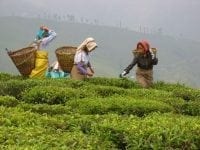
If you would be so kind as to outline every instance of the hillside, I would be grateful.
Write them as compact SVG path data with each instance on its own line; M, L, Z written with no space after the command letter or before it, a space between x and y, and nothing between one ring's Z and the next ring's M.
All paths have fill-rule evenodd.
M132 61L132 55L131 51L139 40L144 39L148 39L151 43L152 47L156 47L158 51L159 64L154 68L155 80L160 81L164 81L176 83L178 82L195 87L200 87L199 67L200 61L198 57L200 54L198 50L200 46L199 42L192 41L185 39L177 39L161 35L157 35L143 34L126 29L92 25L86 24L52 21L48 20L29 18L31 19L16 17L0 17L1 24L0 25L0 71L2 72L15 73L13 74L19 73L5 52L3 48L15 49L19 49L26 46L34 39L36 31L41 24L45 24L56 31L58 35L57 39L52 43L48 50L49 52L49 61L51 62L55 60L55 49L61 46L67 45L78 46L86 37L91 36L95 38L99 46L99 47L92 55L91 61L96 71L96 76L113 77L118 77L119 73ZM134 70L130 75L130 76L134 75Z
M161 82L157 82L151 89L143 89L134 82L125 79L107 78L94 78L83 81L78 81L67 79L22 79L21 77L0 73L0 122L1 126L0 131L0 149L32 149L36 150L47 149L68 149L72 150L79 149L117 149L123 150L142 149L200 149L200 91L180 84L172 84Z

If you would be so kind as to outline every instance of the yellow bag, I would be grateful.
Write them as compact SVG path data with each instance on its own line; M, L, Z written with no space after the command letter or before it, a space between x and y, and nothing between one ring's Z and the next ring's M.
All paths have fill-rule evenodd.
M44 78L45 77L45 73L48 67L48 52L40 50L36 52L36 58L35 67L32 71L29 77L32 78L36 77L40 78Z

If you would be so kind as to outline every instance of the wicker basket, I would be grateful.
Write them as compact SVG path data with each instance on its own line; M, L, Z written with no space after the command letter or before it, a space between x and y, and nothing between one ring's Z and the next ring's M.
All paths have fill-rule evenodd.
M56 53L57 59L61 68L64 72L71 72L71 70L73 66L74 62L74 58L76 51L77 47L69 46L62 46L64 47L57 48L55 52Z
M33 47L25 47L27 48L23 48L15 51L9 52L8 53L9 57L10 57L17 68L22 76L29 76L31 73L32 69L36 68L35 67L36 52L37 50Z
M133 55L135 56L139 54L138 50L137 49L133 49L135 50L132 50ZM157 52L157 49L155 48L151 48L151 49L154 54L155 56Z

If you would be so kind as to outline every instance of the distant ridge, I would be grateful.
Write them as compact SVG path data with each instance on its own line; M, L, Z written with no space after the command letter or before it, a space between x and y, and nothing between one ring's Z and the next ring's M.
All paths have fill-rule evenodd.
M99 46L99 48L91 55L91 61L95 69L96 75L97 76L118 77L119 73L131 62L132 58L131 50L134 48L138 40L144 39L148 39L153 47L157 47L158 51L159 64L154 68L154 80L162 80L170 82L178 82L187 84L194 87L200 87L200 78L199 76L200 72L199 68L200 62L199 58L200 54L199 50L200 44L199 42L183 39L176 39L171 37L155 34L156 35L144 34L124 29L103 26L99 26L86 24L65 22L59 22L51 20L15 17L0 17L1 24L0 25L0 71L17 74L18 72L4 50L5 48L12 49L18 49L26 46L34 39L36 31L41 24L45 24L56 31L58 35L57 39L52 43L48 49L49 53L49 61L51 62L55 60L55 49L64 45L70 45L77 46L87 37L91 36L95 38ZM136 73L132 72L128 75L132 76Z

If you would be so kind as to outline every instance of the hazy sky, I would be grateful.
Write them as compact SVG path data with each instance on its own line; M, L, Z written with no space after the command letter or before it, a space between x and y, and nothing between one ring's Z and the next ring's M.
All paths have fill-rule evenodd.
M75 15L75 17L79 18L83 17L89 20L98 20L100 24L107 25L118 26L121 24L122 27L127 27L133 29L139 29L140 26L145 27L156 30L162 28L164 32L168 34L181 35L185 37L196 39L200 39L200 29L199 31L200 21L199 17L200 11L200 0L0 0L0 14L5 15L12 12L20 12L24 13L26 12L30 12L34 13L35 11L40 12L62 13L71 14Z

